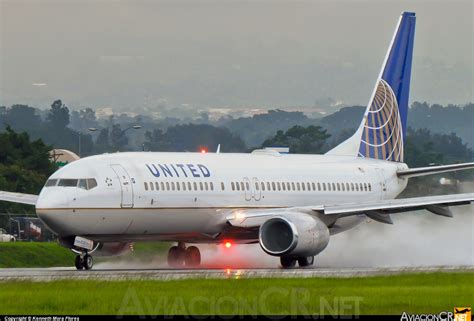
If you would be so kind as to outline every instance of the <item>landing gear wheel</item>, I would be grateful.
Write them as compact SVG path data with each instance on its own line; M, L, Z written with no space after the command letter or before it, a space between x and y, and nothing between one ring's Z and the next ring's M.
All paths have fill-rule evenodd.
M191 246L186 249L185 256L185 266L188 267L197 267L200 265L201 261L201 257L199 249L195 246Z
M86 254L83 259L83 265L84 269L88 270L92 269L93 265L93 259L91 255L87 254Z
M291 257L284 256L280 257L281 266L284 268L290 268L295 267L297 259L296 261L296 259L292 257Z
M81 255L77 255L75 259L75 266L77 270L82 270L83 268L83 257L82 259Z
M169 267L182 267L184 264L185 255L185 250L177 246L173 246L169 249L167 258L168 262Z
M300 267L304 267L308 266L313 265L314 261L314 256L311 256L307 257L302 257L298 258L298 263Z

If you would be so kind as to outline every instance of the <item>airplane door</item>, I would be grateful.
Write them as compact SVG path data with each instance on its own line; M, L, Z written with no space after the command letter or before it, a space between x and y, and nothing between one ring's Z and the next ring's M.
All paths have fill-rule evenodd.
M245 177L244 176L243 183L244 181L245 198L246 201L250 201L252 197L252 189L249 178Z
M130 177L126 171L124 167L118 164L112 164L111 167L117 175L119 179L121 188L121 207L124 208L129 208L133 207L133 188L132 186Z
M255 177L253 177L252 181L253 185L252 189L253 189L254 198L257 202L258 201L261 199L261 191L260 184L259 180Z

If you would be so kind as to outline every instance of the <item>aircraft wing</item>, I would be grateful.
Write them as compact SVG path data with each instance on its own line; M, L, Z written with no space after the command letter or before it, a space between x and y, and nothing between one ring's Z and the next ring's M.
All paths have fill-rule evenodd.
M240 210L235 212L227 217L227 221L231 226L248 228L257 227L270 218L276 216L283 216L289 212L299 212L309 214L314 214L316 213L329 216L342 217L364 214L368 217L382 223L393 224L389 214L395 214L425 209L434 214L443 216L452 217L452 213L448 207L452 206L467 205L474 201L474 193L467 193L465 194L458 194L398 199L368 202L356 203L351 203L336 205L324 205L309 207L295 207L276 209L248 210Z
M17 203L27 204L32 205L36 205L37 199L38 199L38 195L20 193L10 192L0 191L0 201L5 201Z

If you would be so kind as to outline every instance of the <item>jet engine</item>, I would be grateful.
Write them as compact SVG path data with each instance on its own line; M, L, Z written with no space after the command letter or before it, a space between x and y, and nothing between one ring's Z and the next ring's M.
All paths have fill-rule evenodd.
M326 225L317 217L302 213L293 213L284 213L278 217L274 217L268 220L261 225L259 231L259 242L263 250L267 253L274 256L282 256L307 257L316 255L325 249L329 241L329 231Z

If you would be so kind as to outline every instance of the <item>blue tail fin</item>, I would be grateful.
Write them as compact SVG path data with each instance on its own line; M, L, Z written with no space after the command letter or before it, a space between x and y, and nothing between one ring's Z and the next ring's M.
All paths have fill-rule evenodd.
M357 153L360 157L379 159L390 161L403 162L404 156L404 141L406 129L412 60L415 24L415 13L404 12L401 16L388 51L374 90L363 119L361 125L355 135L332 150L327 154L344 155Z

